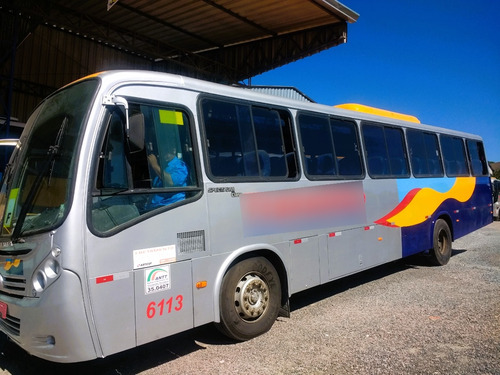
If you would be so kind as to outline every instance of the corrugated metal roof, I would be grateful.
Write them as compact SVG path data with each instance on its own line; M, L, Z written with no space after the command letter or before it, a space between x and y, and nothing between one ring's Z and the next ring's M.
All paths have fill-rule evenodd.
M257 92L263 93L271 95L278 96L290 99L308 102L315 103L315 101L310 98L295 87L271 86L251 86L247 88Z
M287 0L286 2L262 0L174 0L153 1L147 0L119 0L108 12L105 0L53 0L49 1L27 0L7 1L1 0L0 5L9 7L37 19L43 19L46 24L63 30L96 39L109 45L131 50L154 59L171 57L181 53L193 53L275 36L296 31L342 22L354 22L358 15L335 0Z
M108 11L107 0L0 0L0 88L11 96L0 108L0 116L6 107L11 107L8 112L23 121L41 99L57 88L88 74L103 70L118 69L141 69L171 72L226 83L237 82L345 42L347 37L347 23L356 21L358 15L335 0L289 0L285 1L251 0L120 0Z

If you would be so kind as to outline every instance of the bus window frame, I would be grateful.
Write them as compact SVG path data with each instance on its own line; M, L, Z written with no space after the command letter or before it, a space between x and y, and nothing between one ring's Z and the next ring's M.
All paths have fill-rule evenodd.
M447 177L454 177L452 178L461 177L467 177L471 176L471 170L468 158L468 152L466 143L464 137L452 134L438 133L439 142L440 150L442 158L444 175ZM447 161L446 159L442 142L442 138L452 138L460 140L462 145L463 154L465 162L465 168L467 169L466 173L462 174L449 174L446 165Z
M299 160L297 140L293 117L289 108L278 105L274 105L260 102L205 93L201 93L198 98L196 107L199 121L199 128L202 146L203 163L206 175L213 183L226 183L281 182L294 182L299 180L301 176L301 169L299 164ZM295 177L281 176L264 176L260 175L256 176L240 176L236 175L230 176L217 176L212 173L210 162L210 153L204 115L203 104L204 100L211 100L228 104L247 106L252 120L252 128L254 135L254 140L257 145L257 140L255 137L255 129L253 119L253 108L261 108L277 112L282 119L281 114L286 113L289 121L285 124L290 130L290 139L293 153L295 158L296 170ZM281 128L281 133L282 147L286 146L285 134ZM287 158L287 153L284 149L283 157ZM290 174L290 170L288 170L288 175Z
M303 172L306 178L311 181L321 181L344 180L363 180L366 176L366 172L365 159L362 151L363 147L360 137L360 130L358 121L354 118L339 116L321 112L313 112L304 110L300 110L296 112L295 121L299 141L300 153L300 157L303 167ZM334 138L332 132L332 128L331 119L348 122L352 124L355 131L355 137L356 137L361 174L357 175L341 175L340 173L319 175L309 174L306 165L306 156L304 150L304 145L300 125L300 116L302 115L314 117L325 118L328 120L329 132L332 143L333 152L335 157L337 157Z
M101 190L96 188L99 171L100 158L102 149L107 139L107 134L113 110L103 106L96 136L95 146L91 153L91 161L90 176L87 197L87 209L86 219L87 227L94 236L103 238L110 237L147 219L175 208L184 205L189 204L198 200L204 195L204 182L202 174L198 140L197 136L195 118L191 110L185 105L179 103L151 100L143 98L131 96L124 96L129 105L141 105L164 108L174 108L184 112L189 122L188 126L191 139L193 165L196 171L189 171L193 174L197 187L185 187L184 191L198 191L198 193L181 201L152 210L140 215L133 219L120 224L109 230L104 232L99 230L94 227L92 215L93 205L93 198L101 196L107 196L101 194ZM128 196L146 194L152 195L167 192L172 192L172 189L135 188L133 187L124 192L118 194ZM131 179L130 171L127 171L127 177Z
M439 137L440 134L436 132L422 129L414 128L405 128L405 138L407 146L407 151L409 160L411 175L415 178L419 179L420 178L442 178L446 177L445 170L444 161L440 142ZM439 164L441 167L441 173L437 174L425 173L427 174L415 174L415 170L412 159L412 156L410 152L408 132L422 133L423 135L427 134L433 136L436 142L437 146L437 150L439 153ZM426 158L427 162L430 159Z
M360 133L363 143L363 150L366 170L371 179L406 179L412 177L412 171L410 166L410 162L407 144L406 129L404 126L401 126L387 123L368 120L362 120L360 126ZM379 127L383 129L385 148L388 158L387 162L390 168L390 165L391 160L389 156L389 151L387 143L387 139L385 135L385 128L395 129L401 132L402 138L403 155L406 165L407 173L403 175L392 174L377 174L371 173L368 162L368 156L367 147L364 136L364 126L375 126Z
M488 165L485 152L484 143L482 140L469 138L465 138L466 153L466 157L468 164L469 162L469 167L470 175L476 177L488 176ZM475 174L474 171L474 167L472 163L471 153L469 145L469 142L474 142L481 145L481 147L480 154L482 150L482 156L485 158L483 163L480 157L480 160L482 167L482 173L480 174Z

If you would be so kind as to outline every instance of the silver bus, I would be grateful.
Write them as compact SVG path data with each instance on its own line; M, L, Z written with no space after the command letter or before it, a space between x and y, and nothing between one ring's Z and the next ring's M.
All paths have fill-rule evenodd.
M451 258L451 241L492 222L491 190L482 139L475 135L423 125L412 118L389 114L306 103L164 73L132 71L109 71L85 77L53 93L32 112L7 167L1 184L0 201L2 223L0 245L0 330L27 352L50 361L75 362L106 356L211 322L233 340L248 340L268 331L279 315L289 316L289 297L294 293L413 254L424 253L434 265L444 265Z

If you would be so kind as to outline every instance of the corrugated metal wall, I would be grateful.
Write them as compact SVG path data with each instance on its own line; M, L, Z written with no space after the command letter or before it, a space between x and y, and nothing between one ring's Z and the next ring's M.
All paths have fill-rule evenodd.
M108 12L105 0L12 0L6 1L0 0L0 105L0 116L17 118L21 122L26 121L28 115L41 100L56 89L83 76L102 70L127 68L166 71L224 83L236 83L261 73L345 42L347 35L347 21L356 22L357 15L336 1L314 0L292 0L284 2L275 2L264 0L217 0L165 1L131 0L119 2ZM15 53L11 51L17 45Z
M152 69L151 61L105 45L68 32L62 32L48 25L37 27L34 32L28 35L17 49L15 59L14 78L19 81L14 89L12 100L12 117L17 118L20 122L24 122L35 107L43 98L58 88L79 78L102 70L119 69Z

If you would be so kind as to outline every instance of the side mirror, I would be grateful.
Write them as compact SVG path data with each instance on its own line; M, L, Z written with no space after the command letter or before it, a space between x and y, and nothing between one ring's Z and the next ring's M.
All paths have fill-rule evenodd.
M144 139L145 133L144 115L142 113L138 113L133 115L129 118L129 131L128 136L130 152L138 152L143 150L145 145Z
M144 136L145 132L144 127L144 117L142 113L132 115L129 119L129 110L128 101L123 97L112 95L110 96L104 96L103 100L103 104L105 105L122 106L125 112L125 131L129 146L131 152L136 152L140 151L144 149Z

